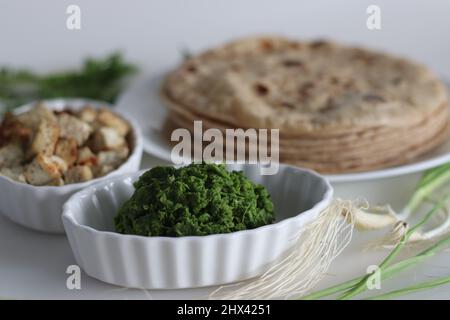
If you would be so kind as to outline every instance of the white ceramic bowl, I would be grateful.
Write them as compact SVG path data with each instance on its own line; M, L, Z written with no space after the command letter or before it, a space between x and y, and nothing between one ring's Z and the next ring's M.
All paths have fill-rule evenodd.
M132 149L129 158L117 169L105 176L82 183L73 184L62 186L35 186L17 182L9 178L0 175L0 212L13 221L26 227L44 232L55 233L64 233L64 230L61 218L63 205L72 194L96 182L102 181L114 176L138 171L140 165L142 154L142 135L138 125L134 120L126 116L121 112L114 111L131 124L132 130ZM51 99L53 100L42 100L46 106L54 110L62 110L68 106L74 110L79 109L87 104L97 108L109 105L106 103L84 99ZM35 105L35 102L21 107L15 110L15 113L21 113L27 111Z
M326 180L314 172L281 164L278 174L270 176L260 176L259 165L229 165L228 170L242 170L252 181L265 185L271 195L276 211L276 223L249 230L230 233L204 236L174 237L148 237L115 233L113 219L122 203L134 193L133 183L143 172L111 179L92 186L72 196L64 206L63 221L68 238L78 264L89 275L104 282L127 287L153 289L189 288L223 284L244 280L261 274L278 258L290 248L302 227L314 219L330 202L333 194L332 188Z

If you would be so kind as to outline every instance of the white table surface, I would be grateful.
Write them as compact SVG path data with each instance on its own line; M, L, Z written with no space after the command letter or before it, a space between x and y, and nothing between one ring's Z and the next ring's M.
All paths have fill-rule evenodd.
M81 279L81 290L68 290L66 286L66 280L68 276L65 272L68 266L76 264L66 237L62 235L51 235L32 231L15 224L0 215L0 298L17 299L196 299L205 297L216 287L184 290L156 290L150 291L122 288L107 284L92 278L83 273ZM364 247L367 242L374 237L373 233L356 233L351 244L344 252L332 265L326 278L319 284L318 289L361 275L369 265L377 263L388 251L364 252ZM413 185L418 176L414 175L368 182L363 182L347 184L335 184L336 195L345 198L365 197L373 201L384 202L389 202L398 207L404 202L411 189L403 186ZM450 251L444 251L427 262L402 273L383 284L381 290L377 294L417 282L429 280L436 277L450 274ZM450 284L439 288L409 295L404 298L412 299L450 299ZM144 156L142 167L146 168L162 162L149 156ZM407 250L406 254L412 254L412 251Z

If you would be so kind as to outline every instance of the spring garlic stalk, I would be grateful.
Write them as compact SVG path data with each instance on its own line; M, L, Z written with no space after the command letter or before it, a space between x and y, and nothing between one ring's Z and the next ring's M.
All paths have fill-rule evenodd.
M439 241L433 245L414 256L403 260L391 265L387 266L385 270L381 274L381 279L383 280L387 279L400 272L426 260L433 256L442 249L450 245L450 236L447 237ZM300 298L303 300L314 300L329 296L343 291L351 288L363 280L364 276L361 276L345 282L331 287L323 290L318 291Z
M395 290L387 293L372 297L371 297L366 300L385 300L390 299L419 291L433 288L450 282L450 276L445 276L447 277L444 277L429 281L410 286L403 289Z
M383 272L385 268L398 254L405 245L411 235L427 222L433 215L446 205L447 201L450 196L450 193L446 193L435 207L434 207L426 214L424 218L405 233L401 240L389 254L381 263L379 266L380 271ZM366 283L374 276L373 272L372 274L365 275L361 281L342 295L337 298L340 300L344 300L349 299L364 291L366 288Z

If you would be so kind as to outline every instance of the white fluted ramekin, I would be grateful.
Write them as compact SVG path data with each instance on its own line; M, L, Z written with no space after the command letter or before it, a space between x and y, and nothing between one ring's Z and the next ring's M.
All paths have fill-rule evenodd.
M333 191L329 183L322 177L312 171L284 165L280 165L277 175L261 176L258 165L231 165L229 170L242 170L253 181L265 185L271 195L276 211L276 223L249 230L230 233L204 236L173 237L148 237L115 233L113 219L122 203L131 197L134 191L133 183L143 172L115 178L92 186L72 196L64 206L63 221L66 232L77 262L88 275L105 282L126 287L152 289L171 289L199 287L229 283L243 280L259 275L292 246L302 227L312 221L331 201Z
M105 176L82 183L71 184L63 186L35 186L15 181L7 177L0 175L0 212L13 221L26 227L40 231L52 233L64 233L64 229L61 218L63 205L71 195L94 183L106 180L113 176L135 172L139 170L143 149L142 134L136 121L113 109L112 111L116 113L129 122L132 128L132 148L128 159L118 168ZM106 103L85 99L52 99L42 101L47 107L53 110L62 110L68 107L73 110L77 110L88 104L94 108L98 108L109 105ZM17 114L30 110L35 104L35 102L21 107L15 110Z

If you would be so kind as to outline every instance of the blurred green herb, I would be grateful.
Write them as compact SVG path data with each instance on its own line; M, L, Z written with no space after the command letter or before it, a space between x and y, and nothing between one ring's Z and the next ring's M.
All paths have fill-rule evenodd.
M0 106L3 105L4 110L8 110L33 100L61 97L80 97L100 100L112 103L123 88L125 78L136 71L136 67L124 61L121 53L114 53L106 57L98 59L90 58L86 59L82 65L81 69L43 75L40 75L28 70L16 70L5 68L0 68Z

